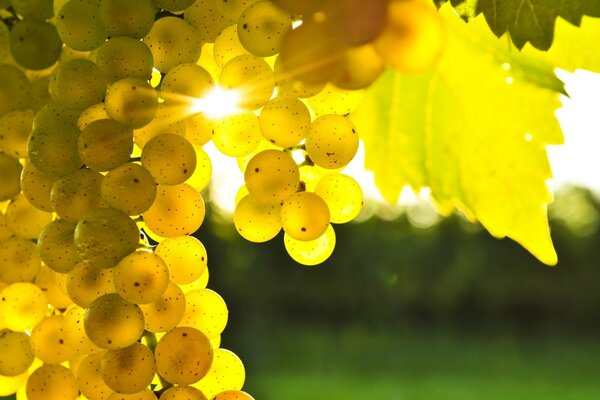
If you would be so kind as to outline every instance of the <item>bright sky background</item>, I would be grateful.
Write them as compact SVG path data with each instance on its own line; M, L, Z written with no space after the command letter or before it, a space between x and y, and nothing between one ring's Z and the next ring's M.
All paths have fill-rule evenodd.
M570 98L562 96L563 107L556 112L564 132L565 144L561 146L548 146L548 152L555 178L548 182L551 189L555 190L565 184L576 184L590 188L600 193L600 74L595 74L584 71L578 71L574 74L558 71L560 78L565 82ZM227 214L232 213L235 207L235 196L239 187L244 184L243 177L235 159L223 155L215 149L211 142L204 146L209 153L213 162L212 198L218 207ZM364 170L364 153L362 144L355 158L343 172L354 177L361 185L367 197L381 203L385 203L374 184L372 173ZM408 188L402 194L400 203L405 205L416 204L416 198ZM397 213L389 207L383 213ZM423 198L428 194L423 193Z

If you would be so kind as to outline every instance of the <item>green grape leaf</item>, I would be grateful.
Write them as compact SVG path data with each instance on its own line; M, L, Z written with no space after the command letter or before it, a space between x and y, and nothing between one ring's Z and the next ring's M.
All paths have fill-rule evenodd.
M464 25L449 7L442 7L441 12L448 26L448 43L445 53L434 71L410 76L388 70L367 92L363 102L350 117L356 125L365 146L365 167L374 172L377 186L389 202L395 203L404 185L410 185L415 192L427 187L440 212L445 215L459 209L471 220L478 220L493 236L513 238L544 263L554 265L557 259L548 228L546 208L553 198L545 183L552 175L544 146L563 143L563 136L553 112L560 106L559 93L565 92L561 81L555 76L551 65L511 48L507 42L497 40L489 31L481 16Z

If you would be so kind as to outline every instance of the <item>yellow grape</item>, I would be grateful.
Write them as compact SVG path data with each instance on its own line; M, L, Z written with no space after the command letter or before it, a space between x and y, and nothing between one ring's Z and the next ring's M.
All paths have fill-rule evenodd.
M202 146L212 139L213 121L204 114L202 113L198 113L192 115L185 119L186 137L194 146Z
M278 146L286 148L295 146L305 137L309 129L311 121L310 112L304 103L296 98L292 97L275 97L268 102L261 110L259 119L260 127L263 137Z
M204 97L214 89L214 81L210 73L202 67L193 63L188 63L184 64L180 64L170 69L163 78L161 84L161 94L165 101L169 103L185 107L189 107L193 106L193 101Z
M352 160L358 149L359 142L359 138L355 128L351 121L341 115L333 114L328 114L320 117L313 121L309 132L306 138L306 150L309 156L314 163L321 167L331 169L341 168L345 166Z
M297 191L299 183L299 169L295 162L289 154L278 150L266 150L257 154L249 161L245 171L244 177L246 186L249 192L257 199L264 202L279 203Z
M73 237L76 225L75 223L62 219L57 219L47 224L39 236L37 243L37 249L42 261L56 272L65 273L71 270L79 260L79 255Z
M141 304L140 307L144 315L145 323L145 329L151 332L165 332L175 328L184 316L186 304L185 297L181 289L175 283L169 283L166 289L159 299L149 304Z
M22 165L20 164L18 159L0 152L0 173L2 186L0 186L0 201L8 200L19 194L20 190L20 177L22 169Z
M364 89L368 87L380 76L384 69L384 63L372 44L365 44L365 45L349 48L343 55L337 65L337 68L331 82L339 88L347 90L353 90Z
M74 59L67 62L63 62L53 71L48 84L48 90L53 100L67 108L82 110L100 102L104 97L107 87L107 83L101 72L93 61L82 59Z
M6 217L3 211L0 211L0 242L3 242L9 239L14 236L13 232L7 227L6 222ZM0 281L2 280L0 277Z
M101 352L104 350L97 346L90 340L85 332L84 325L85 314L86 310L76 305L73 305L68 308L63 317L63 334L66 345L73 349L77 355L83 355Z
M209 278L209 272L208 268L206 268L200 277L195 281L189 284L183 285L178 285L183 292L187 293L194 290L198 290L205 289L207 286Z
M101 365L104 354L103 352L85 356L80 363L76 371L76 378L79 389L83 395L90 400L106 400L112 392L112 390L104 381L100 373Z
M238 21L238 34L240 42L248 52L261 57L266 57L278 54L282 37L292 28L292 19L290 15L286 13L276 6L270 0L256 2L248 7L242 12Z
M109 116L116 121L128 127L136 129L144 126L151 122L157 113L158 105L158 95L155 89L147 82L141 79L135 78L125 78L111 84L108 88L105 99L106 111Z
M349 90L341 89L333 84L328 82L323 89L313 97L307 99L307 102L316 116L320 116L328 114L334 114L345 115L354 111L362 101L364 93L364 90ZM337 66L334 73L340 72Z
M257 116L249 111L245 113L238 114L222 118L214 122L213 127L213 141L216 148L224 154L233 157L239 157L247 155L253 152L257 147L262 139Z
M146 389L134 394L123 394L115 392L110 395L106 400L157 400L156 396L151 389Z
M18 282L32 281L36 276L41 266L41 258L37 251L35 243L26 239L17 237L13 237L0 242L0 281L8 284Z
M81 260L86 261L98 268L110 268L114 266L124 257L136 249L139 242L139 230L135 222L123 212L110 208L98 208L87 213L77 224L75 229L74 238Z
M93 122L98 120L109 119L106 110L105 104L103 101L93 105L89 107L85 110L80 113L77 119L77 127L82 131Z
M212 174L212 163L209 155L202 148L198 146L194 146L196 154L196 161L197 159L196 167L192 175L186 182L191 186L198 191L201 191L206 188L209 184L211 180Z
M181 136L173 134L163 134L156 136L146 143L142 150L141 159L142 166L148 170L153 177L156 183L162 185L176 185L185 182L193 173L196 167L196 153L192 145L188 140Z
M324 12L329 19L328 21L336 35L336 39L345 44L351 46L362 45L371 42L376 39L381 32L386 22L388 0L345 0L343 1L332 1L326 2L326 7Z
M99 17L100 11L100 1L84 0L69 0L62 6L58 12L56 20L56 26L59 36L66 45L75 50L80 51L89 51L98 47L104 42L108 35Z
M187 8L194 3L194 0L153 0L153 4L162 9L167 10L172 12L181 11Z
M246 195L236 205L234 216L234 223L237 230L242 237L252 242L265 242L275 237L281 229L281 224L280 213L281 205L277 203L265 203L256 199L251 195Z
M151 78L153 63L153 57L151 51L145 43L133 37L121 36L116 37L112 37L101 45L98 49L96 55L96 61L98 68L105 80L111 83L129 77L147 80Z
M26 19L24 20L18 20L12 25L9 37L9 41L11 54L16 62L23 67L32 70L42 70L52 66L59 58L61 52L62 44L55 26L49 22Z
M116 293L112 293L101 296L93 301L85 312L84 325L85 331L88 337L94 344L105 349L117 349L126 347L136 342L142 335L144 328L144 319L143 314L138 305L129 302Z
M70 400L74 400L78 397L79 391L76 380L72 372L68 369L60 365L52 364L44 364L33 372L27 381L26 388L27 400L47 400L51 399Z
M338 173L326 175L320 179L315 188L315 194L319 195L326 202L331 214L331 222L336 223L345 223L354 219L359 213L362 207L363 201L363 194L360 185L351 177L347 175Z
M31 345L34 355L47 364L58 364L68 360L74 355L74 349L68 346L64 339L63 330L63 315L52 315L39 322L34 328L31 334Z
M446 29L443 19L432 4L419 0L391 0L388 6L388 16L386 24L382 32L373 44L386 63L396 70L405 73L418 73L431 68L439 60L446 46Z
M254 400L254 398L245 392L238 390L229 390L220 393L215 396L212 400Z
M130 0L126 1L118 0L100 0L100 19L110 37L121 36L127 36L140 39L145 36L150 30L153 25L156 11L155 7L150 0Z
M50 19L54 15L53 8L53 3L46 0L13 0L11 1L7 1L4 3L11 3L13 7L15 12L24 18L31 20L44 21Z
M78 149L81 160L91 169L97 171L107 171L117 167L129 161L131 153L133 149L133 130L111 119L106 119L102 118L91 122L83 129L78 139Z
M26 333L20 332L14 332L8 329L4 329L0 331L0 375L13 377L19 375L27 370L32 363L35 357L32 348L29 337Z
M157 188L157 195L154 204L143 215L145 225L153 232L164 237L174 237L194 233L201 225L204 219L205 213L205 207L203 199L199 192L189 185L185 184L170 186L159 185Z
M223 66L219 80L220 85L224 88L239 92L240 98L239 106L244 109L250 111L258 109L268 102L274 92L275 83L273 71L267 62L263 59L253 55L247 54L234 57Z
M156 136L167 133L182 136L186 136L191 142L194 135L188 135L187 132L186 115L183 114L178 106L176 106L163 102L158 104L158 108L156 114L150 123L138 129L134 130L134 141L137 146L143 149L146 143Z
M207 400L207 397L203 393L203 392L194 387L190 386L175 386L168 389L160 395L160 400Z
M295 74L285 70L285 68L282 64L280 57L278 56L275 61L274 70L278 94L291 97L302 98L309 98L319 93L325 86L326 82L318 82L312 83L304 82L296 77Z
M106 294L115 292L115 288L113 282L113 272L107 269L96 268L85 262L80 262L77 266L70 271L67 276L66 283L67 293L74 303L82 307L87 307L97 298Z
M315 240L325 232L330 222L330 212L324 200L314 193L308 192L299 192L292 195L285 200L281 207L281 224L286 234L298 240L306 241Z
M151 383L155 373L154 358L152 351L146 346L140 343L135 343L125 348L110 350L104 354L101 364L101 375L105 383L113 390L120 393L129 394L137 393L143 390Z
M197 238L190 236L177 236L179 237L166 238L157 245L154 251L156 255L163 259L168 267L171 281L177 284L189 284L195 281L202 275L206 268L207 264L207 252L203 244Z
M52 207L50 199L50 195L51 189L56 178L48 176L40 171L30 163L26 163L24 167L21 176L21 189L24 195L29 201L33 205L37 208L43 211L50 212L52 211Z
M166 264L161 257L154 253L145 251L136 251L123 258L113 269L114 284L117 291L122 297L131 302L137 304L146 304L151 303L159 299L166 289L169 282L169 271Z
M13 111L0 116L0 131L4 133L0 137L0 151L6 154L14 157L23 158L27 156L27 141L33 125L34 113L30 110L25 110L23 111Z
M315 240L307 241L298 240L286 234L284 236L284 245L289 255L297 262L304 265L310 266L319 264L325 261L332 253L335 247L336 238L334 229L330 224L325 232L325 233Z
M220 32L234 22L226 18L220 4L223 0L197 0L184 12L184 20L196 28L198 35L202 41L206 42L213 43Z
M186 63L195 63L200 56L202 47L201 37L198 30L193 25L182 19L171 16L158 19L154 24L144 39L145 44L149 47L152 53L154 62L154 67L160 71L165 73L178 65ZM184 15L188 17L188 11Z
M52 214L38 209L32 205L22 193L14 197L8 205L5 215L7 227L18 236L29 239L36 239L39 235L44 227L52 220Z
M203 378L209 370L213 360L213 351L211 343L204 333L192 327L177 327L165 334L159 341L156 347L155 353L156 367L158 373L167 381L179 385L188 385L196 382Z
M156 197L156 184L153 177L147 169L135 163L126 163L109 172L102 181L101 186L101 196L109 206L130 215L138 215L148 210L153 203Z
M233 58L240 55L247 54L248 52L240 42L239 37L238 39L237 25L231 25L223 30L216 38L214 43L213 52L214 59L217 65L221 67ZM230 1L224 3L222 4L229 4Z
M56 180L53 185L50 195L50 198L53 210L59 217L71 222L76 222L82 218L88 212L103 205L103 203L100 193L100 188L103 177L100 173L86 168L82 168L72 172Z
M219 9L225 17L232 23L237 23L243 11L250 6L260 0L228 0L218 2Z
M62 288L67 285L64 281L66 276L51 269L43 263L35 278L35 283L45 294L50 305L58 309L66 309L74 303L71 300Z
M197 382L194 386L201 390L207 397L211 399L217 394L227 390L239 390L243 387L245 380L245 371L243 363L236 354L229 350L220 348L215 351L212 365L208 373L201 381Z
M0 293L0 318L3 318L5 327L13 331L22 332L26 330L30 330L45 317L47 310L47 300L44 294L40 288L33 284L28 282L15 282L5 287Z
M209 338L220 335L223 331L227 323L228 317L228 310L224 301L220 295L209 289L195 290L186 293L186 308L184 316L179 325L192 327L198 329Z

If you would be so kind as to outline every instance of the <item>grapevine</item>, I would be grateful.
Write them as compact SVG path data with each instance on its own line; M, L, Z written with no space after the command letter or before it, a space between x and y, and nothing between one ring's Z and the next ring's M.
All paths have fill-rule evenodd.
M280 235L291 258L304 265L320 264L332 254L336 240L333 224L350 222L360 213L363 195L357 181L342 172L358 151L360 133L346 116L387 65L404 72L419 72L432 67L444 49L444 25L432 4L423 0L328 1L248 0L13 0L0 2L2 59L0 70L0 397L16 393L18 398L114 400L124 399L203 400L253 399L242 390L246 374L241 359L219 344L229 316L222 297L208 288L208 250L192 235L202 226L206 213L204 194L212 173L211 159L203 148L210 140L222 154L237 159L246 183L238 192L233 222L240 235L252 242L265 242Z

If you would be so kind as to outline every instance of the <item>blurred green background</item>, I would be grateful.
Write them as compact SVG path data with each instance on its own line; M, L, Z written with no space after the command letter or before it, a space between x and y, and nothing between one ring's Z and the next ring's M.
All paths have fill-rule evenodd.
M375 211L376 216L363 222L336 226L337 246L332 258L318 267L302 267L288 258L280 237L267 244L251 244L239 238L232 225L220 221L218 216L209 220L197 234L209 251L210 287L220 293L229 305L230 319L221 344L239 354L247 368L246 388L257 400L344 399L419 400L517 399L572 400L600 399L600 198L585 190L572 188L559 192L550 212L552 235L560 259L558 267L545 267L511 240L496 240L481 228L457 216L438 220L427 205Z

